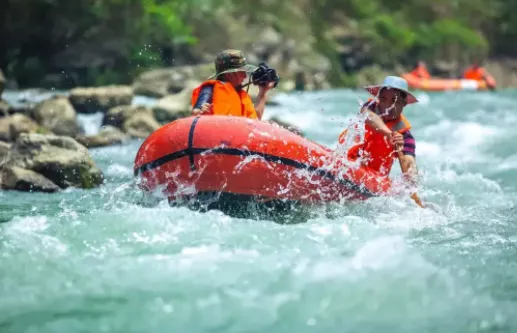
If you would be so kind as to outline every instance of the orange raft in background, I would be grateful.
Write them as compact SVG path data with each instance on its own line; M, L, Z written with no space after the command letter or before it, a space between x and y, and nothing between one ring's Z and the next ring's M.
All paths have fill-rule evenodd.
M145 191L159 191L174 202L184 197L214 192L229 195L232 200L245 199L257 202L279 199L293 201L299 203L312 203L364 199L386 193L392 187L388 177L379 178L377 174L362 168L350 168L340 176L341 163L331 164L333 151L272 123L241 117L213 116L203 116L179 119L164 126L153 133L144 141L136 155L134 168L135 176L140 177L140 187Z
M405 73L400 76L407 81L410 88L419 90L428 91L438 91L461 90L488 90L496 85L495 81L491 78L489 82L490 86L484 81L471 80L465 79L443 79L437 78L425 79L421 78L409 73Z

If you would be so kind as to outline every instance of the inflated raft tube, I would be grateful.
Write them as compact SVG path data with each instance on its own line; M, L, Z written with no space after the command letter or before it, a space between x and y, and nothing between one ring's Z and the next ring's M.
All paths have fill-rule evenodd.
M142 144L136 155L134 170L135 176L139 177L139 187L145 191L160 192L172 201L208 193L216 193L231 200L246 199L265 202L277 199L302 203L333 202L342 202L348 200L361 200L386 193L391 187L389 178L382 177L364 168L346 168L333 157L333 151L321 145L311 141L273 123L239 117L215 116L202 116L179 119L162 127L150 135Z
M415 89L425 91L439 91L462 90L489 90L490 88L485 81L481 81L464 79L441 79L435 78L427 79L423 79L409 73L406 73L401 76L408 82L408 86L412 89ZM495 82L488 82L494 87L495 87Z

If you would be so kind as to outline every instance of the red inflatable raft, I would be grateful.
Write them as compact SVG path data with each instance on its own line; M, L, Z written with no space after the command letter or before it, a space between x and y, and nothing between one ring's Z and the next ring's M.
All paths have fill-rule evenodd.
M461 90L486 90L490 89L490 88L485 81L481 81L462 79L441 79L439 78L423 79L409 73L405 73L400 76L407 81L410 88L419 90L428 91L438 91ZM495 87L495 81L490 77L490 83L492 87Z
M164 126L153 133L142 144L136 156L134 172L141 180L139 186L146 191L160 191L172 201L183 197L213 192L232 195L232 198L247 198L258 202L278 199L306 203L341 201L355 199L364 199L386 193L390 188L390 181L387 177L381 178L367 169L346 169L332 157L333 151L272 123L240 117L212 116L202 116L179 119Z

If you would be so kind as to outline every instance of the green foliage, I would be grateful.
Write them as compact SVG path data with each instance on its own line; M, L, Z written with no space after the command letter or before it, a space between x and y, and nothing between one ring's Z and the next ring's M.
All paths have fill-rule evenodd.
M106 78L110 77L119 80L125 80L141 67L155 67L160 65L159 49L164 46L195 43L190 27L184 23L184 15L190 10L191 2L180 0L6 0L6 11L0 11L0 49L8 51L0 53L0 67L5 69L7 76L16 77L21 85L37 84L33 78L40 78L47 70L62 71L74 66L85 67L94 66ZM61 52L74 52L73 56L68 55L61 58L72 59L71 63L64 63L58 60ZM92 70L80 75L91 85ZM85 54L82 50L93 50L97 50L97 54ZM121 74L106 73L110 71L115 71Z
M442 54L452 46L460 48L464 51L471 51L476 52L487 49L489 45L486 38L475 27L475 23L481 22L479 8L481 1L471 0L467 3L463 0L438 0L434 1L410 0L402 2L397 0L369 0L365 1L353 0L347 1L348 5L340 6L336 0L336 8L332 8L334 13L341 10L349 16L358 18L358 35L367 43L371 44L372 50L371 54L374 61L384 63L393 63L399 58L404 58L407 53L416 54L420 57L427 55L436 56ZM466 16L464 12L464 8L469 8L469 12L478 16L474 18ZM492 16L494 11L486 10ZM486 7L490 5L482 3Z
M385 14L379 14L363 21L360 26L361 30L361 36L368 42L372 44L372 54L376 54L376 60L384 63L388 63L393 59L401 55L414 45L416 38L418 38L414 32L414 30L403 24L402 25L396 17Z
M166 65L163 50L189 47L212 39L205 33L195 35L201 23L213 30L214 35L223 36L220 17L230 17L242 23L242 37L252 40L258 36L246 35L247 25L266 25L298 41L303 41L309 31L314 40L312 47L328 58L334 69L331 80L336 84L351 80L354 74L339 72L341 60L337 50L350 40L363 46L370 64L389 65L412 62L419 58L450 60L460 57L482 55L515 56L517 50L517 1L513 0L383 0L296 0L286 1L264 0L5 0L0 15L0 66L8 76L15 77L21 85L34 85L47 73L58 73L69 68L86 68L86 73L79 73L85 84L127 83L137 74L145 69ZM327 33L338 25L352 34L345 40L336 40ZM59 57L62 52L71 52L72 56ZM96 50L93 55L83 51ZM73 59L67 63L60 59Z

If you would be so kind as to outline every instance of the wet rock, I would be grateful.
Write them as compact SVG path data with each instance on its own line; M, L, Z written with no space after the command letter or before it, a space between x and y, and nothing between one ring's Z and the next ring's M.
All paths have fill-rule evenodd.
M122 105L124 106L119 106L112 108L105 114L101 125L105 126L110 125L119 128L123 128L124 121L126 121L134 115L138 113L144 113L152 116L153 112L151 108L144 106Z
M189 104L185 105L185 103L176 95L169 95L159 100L159 101L153 108L154 116L157 121L161 123L165 123L173 121L177 119L187 117L191 115L190 106Z
M33 111L32 115L35 120L44 127L48 129L55 134L60 135L70 136L74 137L82 131L77 121L76 113L72 105L69 101L67 97L59 96L55 96L36 105Z
M44 134L25 134L20 135L11 147L2 167L2 187L5 189L53 191L57 189L50 184L51 183L62 189L70 187L91 188L98 186L103 182L103 175L100 169L96 167L86 148L75 140L69 137Z
M152 97L162 97L168 94L179 92L183 89L183 82L186 78L184 75L180 74L178 70L170 68L163 68L161 69L157 69L142 73L136 80L133 85L133 87L135 94Z
M20 113L18 113L5 117L0 118L0 140L4 141L11 142L17 139L20 134L25 133L44 133L49 131L44 128L37 123L32 119L25 115Z
M137 113L124 122L122 129L129 135L133 137L146 139L145 138L162 126L157 121L153 116L145 113Z
M5 167L0 170L0 186L2 189L6 189L30 192L41 192L52 193L60 190L59 186L55 184L47 178L40 174L31 170L29 170L13 166Z
M143 106L132 106L128 105L126 106L121 106L110 109L103 119L103 125L110 125L121 129L126 133L133 137L141 138L145 138L161 126L154 117L153 109Z
M113 145L118 144L123 144L129 140L129 136L116 127L108 125L103 127L96 135L91 136L87 136L81 135L76 138L78 142L79 142L88 148L101 147Z
M185 84L185 88L180 92L176 94L166 96L160 99L152 109L156 120L161 123L170 122L180 118L191 116L191 101L192 91L202 82L190 80Z
M88 113L105 112L109 110L110 108L122 105L127 105L131 104L133 97L133 89L129 86L121 86L114 85L110 86L85 88L84 87L72 89L70 92L69 100L78 113Z
M178 93L185 89L189 80L202 82L215 72L213 63L191 66L183 66L164 68L151 70L143 73L137 77L133 84L133 87L135 94L159 98Z

